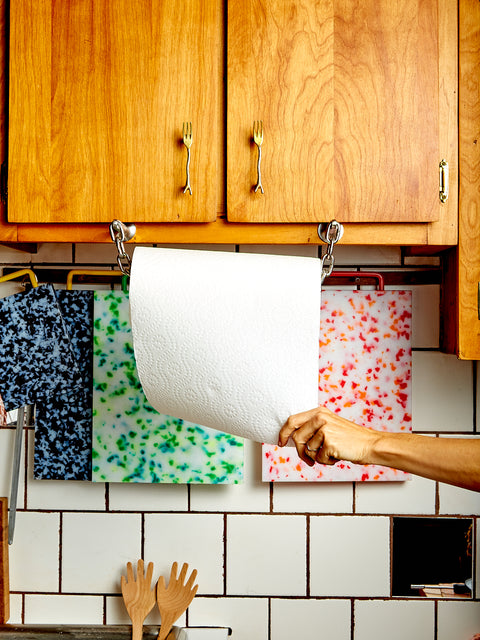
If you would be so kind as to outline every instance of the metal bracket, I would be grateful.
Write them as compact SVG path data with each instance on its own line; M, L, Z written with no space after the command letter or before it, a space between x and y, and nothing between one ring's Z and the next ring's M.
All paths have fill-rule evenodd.
M321 266L322 270L321 279L322 284L327 277L331 275L334 265L334 257L333 252L335 244L342 238L344 231L344 226L335 220L333 220L329 223L321 223L318 225L317 232L320 239L328 245L325 253L321 259Z
M131 260L129 256L125 251L124 245L123 243L130 240L135 236L136 230L136 226L132 224L127 225L115 218L109 226L110 235L113 242L115 242L117 249L117 263L121 272L128 277L130 274Z

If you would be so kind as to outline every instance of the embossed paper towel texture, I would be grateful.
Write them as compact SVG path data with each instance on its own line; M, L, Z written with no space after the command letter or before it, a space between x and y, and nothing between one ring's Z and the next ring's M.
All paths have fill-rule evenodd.
M279 430L289 416L317 405L318 348L321 282L320 260L312 258L139 247L134 252L130 288L130 305L135 354L140 381L150 403L159 411L259 442L277 443Z

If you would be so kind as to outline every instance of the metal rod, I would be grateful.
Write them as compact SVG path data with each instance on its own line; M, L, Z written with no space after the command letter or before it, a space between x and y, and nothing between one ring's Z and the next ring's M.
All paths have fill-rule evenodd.
M13 544L16 515L16 510L18 490L22 445L24 421L25 411L25 407L20 407L17 412L17 424L15 434L14 452L12 473L11 492L9 507L8 538L9 545Z

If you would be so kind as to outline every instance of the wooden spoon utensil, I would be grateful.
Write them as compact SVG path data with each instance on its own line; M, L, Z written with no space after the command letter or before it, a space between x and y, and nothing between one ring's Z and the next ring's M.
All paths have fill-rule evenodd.
M127 562L127 579L123 574L121 577L121 585L123 598L126 606L127 611L132 622L132 640L141 640L143 635L143 624L146 617L154 607L155 603L155 591L151 586L153 571L153 563L149 562L146 574L144 573L144 562L141 558L137 564L137 575L135 579L132 563Z
M157 640L165 640L175 622L189 606L197 591L198 585L193 586L197 575L197 570L193 570L186 584L184 584L189 565L185 562L177 579L177 571L178 565L175 561L172 566L168 587L165 586L165 581L162 575L157 582L156 597L161 616L161 625Z

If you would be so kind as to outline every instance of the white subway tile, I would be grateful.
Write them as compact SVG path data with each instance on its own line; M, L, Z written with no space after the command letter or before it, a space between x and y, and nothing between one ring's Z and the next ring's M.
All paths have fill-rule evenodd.
M480 633L480 602L470 602L466 601L456 602L450 601L446 602L438 601L438 631L437 640L472 640L475 635Z
M88 482L74 481L50 480L34 480L30 471L27 484L27 507L30 509L52 509L78 511L101 511L105 510L105 487Z
M68 243L38 243L36 253L30 253L11 247L0 246L0 264L11 266L18 264L23 266L31 264L38 264L46 262L61 262L70 263L72 260L72 244Z
M363 601L356 601L354 606L355 624L354 640L397 640L434 640L434 603L419 601L398 601L367 600ZM452 635L448 640L460 640L458 636Z
M356 266L360 266L371 265L376 267L396 265L400 266L401 262L401 252L400 247L388 246L363 246L347 245L337 244L334 250L335 262L337 267L349 265Z
M318 256L318 247L315 245L240 245L239 250L242 253L268 254L285 255L295 256L316 257Z
M443 483L439 483L439 513L451 515L480 515L480 493L475 491L460 488ZM471 438L480 436L442 436L445 437L454 437Z
M120 592L120 577L125 570L127 562L136 562L141 556L141 516L134 514L91 513L66 513L63 517L62 558L62 591L73 593L94 593L107 594Z
M301 516L243 515L229 515L227 521L227 555L226 570L228 595L298 595L302 596L306 594L306 518Z
M0 495L5 496L10 496L12 478L13 458L15 435L15 430L8 428L0 428ZM25 457L23 454L25 451L25 433L22 442L22 454L20 462L19 482L17 498L17 508L24 508L24 487L25 467L24 463Z
M189 608L189 626L224 626L232 629L232 640L266 640L268 636L268 602L266 598L258 599L249 597L241 598L231 598L227 597L215 598L203 598L195 597Z
M106 601L106 625L131 624L131 622L123 600L123 596L107 596ZM153 609L148 615L145 620L145 625L160 625L161 621L160 615L157 605ZM176 623L177 625L185 623L185 614L183 614ZM156 581L159 576L155 570L152 583Z
M435 514L436 485L433 481L412 475L411 480L403 482L365 482L356 484L356 513L407 514Z
M294 639L309 640L317 640L321 638L328 638L328 640L351 640L351 605L349 600L283 599L273 599L271 605L271 640L290 640Z
M31 595L27 594L25 597L25 624L49 624L62 625L67 624L78 625L103 624L103 596L96 596L46 595Z
M187 485L174 484L154 484L132 483L110 483L109 488L109 507L111 511L186 511L188 508L188 489Z
M115 244L113 243L93 244L86 243L76 244L75 264L107 264L117 267L117 250ZM158 247L177 249L204 250L217 251L235 251L235 245L231 245L201 244L197 245L193 244L159 244ZM152 244L143 244L130 242L125 242L124 246L127 254L132 258L136 246L152 246Z
M273 512L302 513L353 513L353 483L300 483L273 483Z
M391 291L411 291L412 297L412 327L411 342L412 348L424 348L438 349L439 345L440 315L439 311L440 293L440 285L388 285L384 289ZM362 289L373 288L361 286ZM389 271L399 271L390 269Z
M11 247L0 245L0 265L4 264L9 266L19 264L24 265L30 263L33 254Z
M412 381L412 412L413 430L418 431L473 431L473 370L471 362L458 360L455 356L443 354L438 352L413 352Z
M106 265L117 268L117 248L113 241L110 243L77 243L75 246L75 265L72 267L75 268L79 265ZM125 251L131 258L136 245L128 242L124 244Z
M223 592L223 539L224 529L223 516L215 514L149 514L145 516L145 560L154 562L156 571L167 579L173 562L177 561L180 569L184 562L189 563L189 570L197 569L198 573L197 580L200 594L217 594Z
M423 285L419 286L403 287L412 291L412 348L438 348L439 342L440 312L439 314L440 285Z
M33 475L34 434L32 430L29 434L29 466L27 480L27 509L90 511L95 510L105 510L105 485L87 482L52 480L34 480Z
M230 633L230 629L223 627L193 627L183 628L177 627L175 630L175 636L176 640L228 640Z
M156 246L164 248L185 249L193 250L210 251L227 251L234 252L237 247L233 244L183 244L159 244Z
M406 266L431 267L441 267L441 260L439 256L404 256L404 263Z
M31 262L36 265L43 263L64 263L69 264L72 260L72 244L68 243L52 243L48 242L38 244L38 249L37 253L31 255Z
M22 624L23 599L21 594L10 594L10 614L9 618L7 622L10 624Z
M268 483L262 483L261 454L261 445L245 439L244 446L244 483L236 485L192 485L190 489L191 509L195 511L246 512L268 512L270 505L270 492Z
M10 591L56 592L59 587L59 515L50 513L36 513L18 512L16 516L16 522L13 545L10 546L10 556L9 560L10 572Z
M363 516L312 516L310 527L310 584L312 596L338 596L342 597L357 596L388 596L390 592L389 518L380 516L373 517Z
M25 287L21 284L21 280L12 280L1 283L0 290L0 298L7 297L25 291Z

